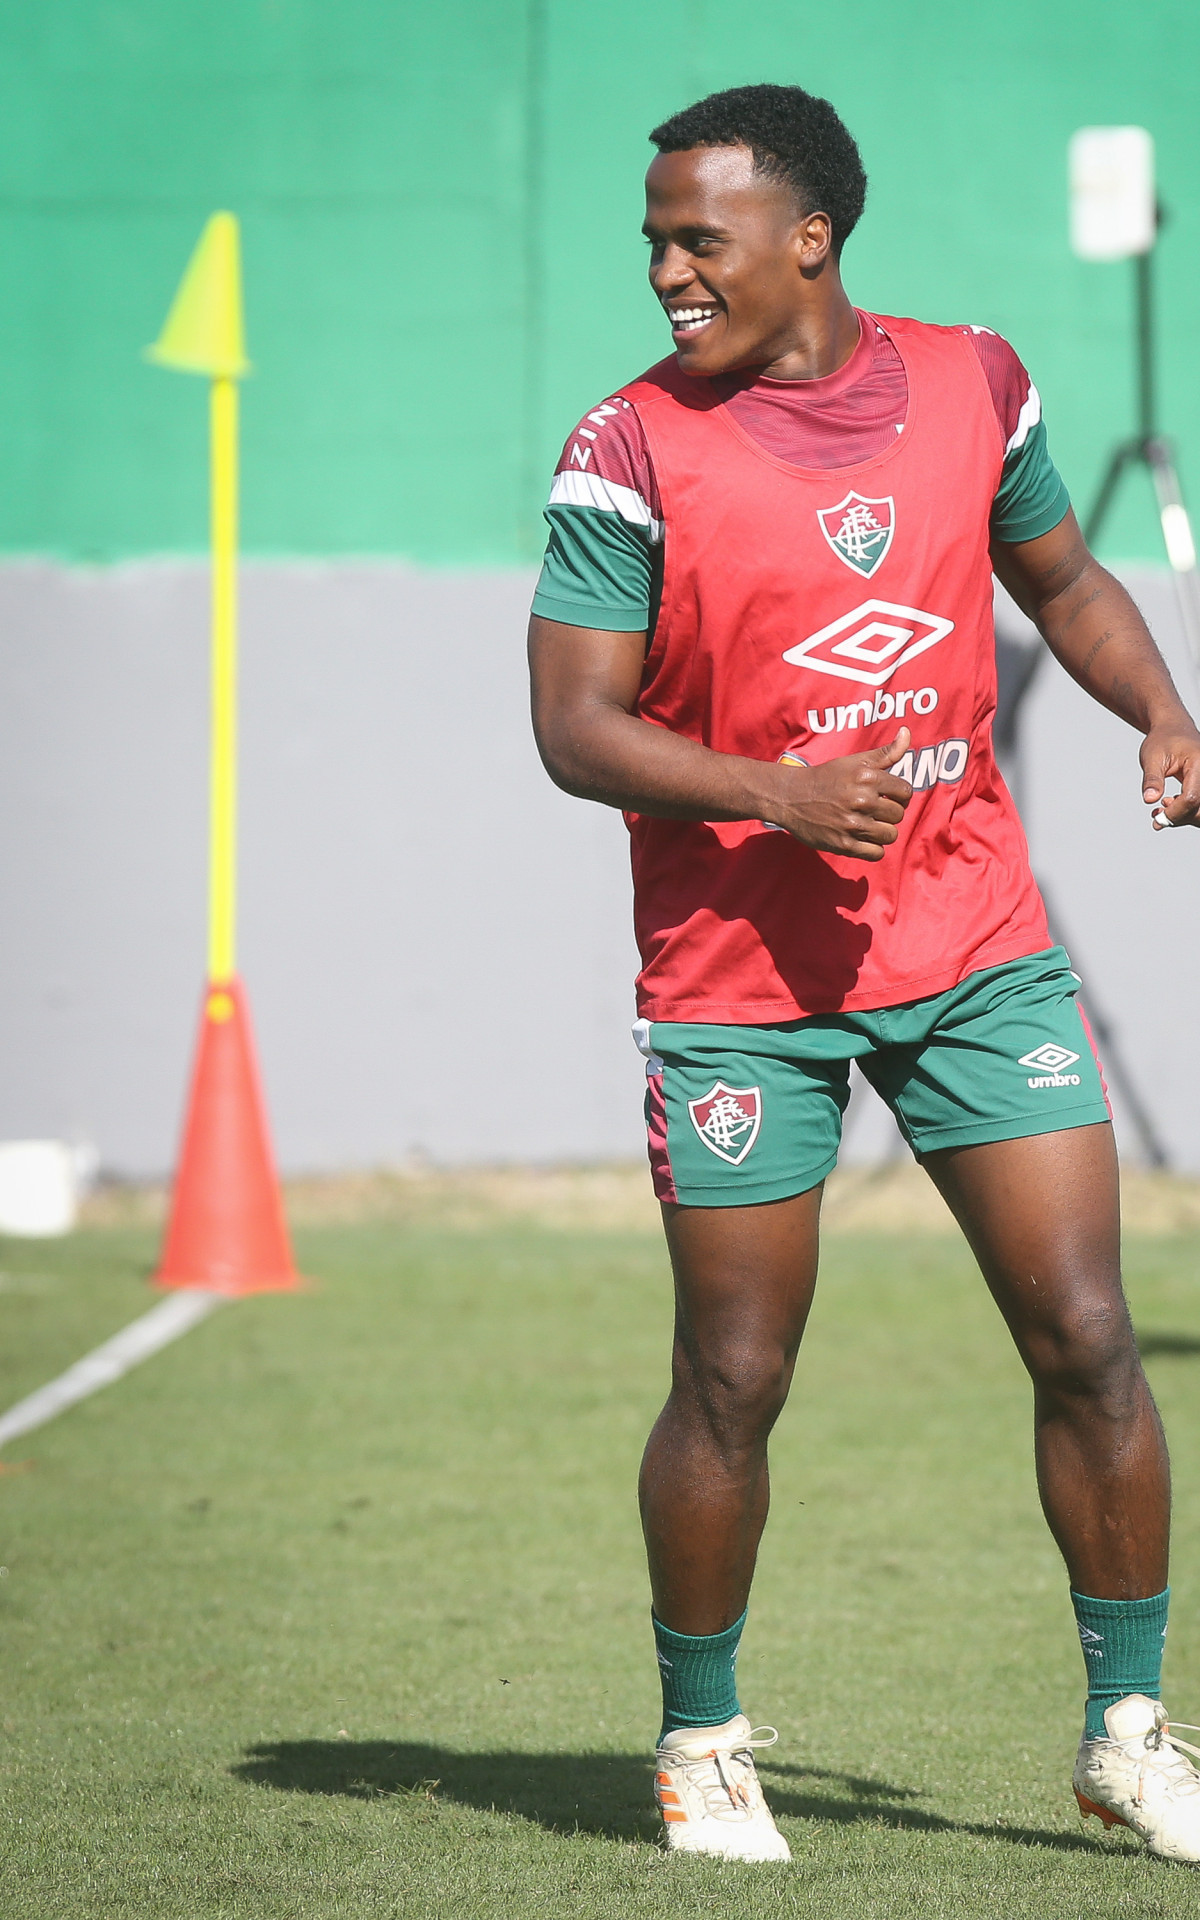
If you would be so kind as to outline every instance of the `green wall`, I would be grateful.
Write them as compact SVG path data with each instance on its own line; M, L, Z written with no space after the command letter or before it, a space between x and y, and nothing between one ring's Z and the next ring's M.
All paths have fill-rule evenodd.
M873 192L844 264L852 297L879 310L990 324L1011 336L1043 391L1053 450L1079 503L1087 503L1109 440L1132 427L1128 267L1076 263L1066 249L1065 142L1079 123L1141 121L1158 140L1161 194L1172 215L1160 248L1162 410L1200 507L1200 387L1191 335L1200 282L1200 118L1194 110L1200 13L1193 0L1011 0L1002 8L901 0L889 8L738 0L388 0L67 0L21 9L11 0L0 19L0 361L5 431L0 490L0 550L94 560L197 549L204 543L203 387L140 362L206 214L227 205L243 217L253 378L246 386L245 536L248 550L274 554L397 554L434 566L517 563L540 550L540 499L559 444L584 407L667 350L668 339L643 280L639 187L649 125L699 92L761 78L797 82L833 97L862 144ZM1132 480L1106 546L1114 556L1159 556L1146 483Z

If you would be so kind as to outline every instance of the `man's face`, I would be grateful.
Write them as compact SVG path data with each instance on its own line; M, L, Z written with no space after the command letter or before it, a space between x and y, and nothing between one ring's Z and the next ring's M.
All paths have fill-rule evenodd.
M651 242L650 283L670 316L678 363L689 374L710 376L746 366L769 366L795 348L799 321L811 299L807 274L819 268L828 251L828 228L823 216L805 219L788 189L754 171L751 150L741 147L700 147L656 156L647 173L645 234Z

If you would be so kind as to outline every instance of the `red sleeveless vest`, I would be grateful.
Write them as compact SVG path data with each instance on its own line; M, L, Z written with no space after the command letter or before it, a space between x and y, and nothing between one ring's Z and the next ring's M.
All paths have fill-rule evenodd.
M889 742L903 719L914 748L896 770L916 788L897 839L877 865L815 852L760 822L697 823L630 815L641 1017L688 1022L764 1023L835 1011L891 1006L946 990L974 972L1051 945L1020 822L995 762L990 738L997 683L987 525L1004 455L995 413L977 356L961 333L905 319L881 319L906 366L909 412L894 446L858 466L829 472L794 467L760 448L730 416L707 381L682 374L672 356L622 391L640 417L655 468L666 526L662 597L637 708L642 718L722 752L773 761L787 752L812 764Z

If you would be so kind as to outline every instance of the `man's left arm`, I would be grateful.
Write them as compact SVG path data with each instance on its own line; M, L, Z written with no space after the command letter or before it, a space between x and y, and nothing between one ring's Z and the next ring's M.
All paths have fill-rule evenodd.
M1072 511L1056 527L1036 538L1018 542L992 541L992 560L995 571L1016 602L1036 624L1054 655L1086 692L1145 736L1140 752L1144 801L1153 808L1153 826L1200 825L1200 734L1179 697L1168 670L1139 611L1124 587L1089 553ZM1181 792L1164 797L1167 778L1179 780Z

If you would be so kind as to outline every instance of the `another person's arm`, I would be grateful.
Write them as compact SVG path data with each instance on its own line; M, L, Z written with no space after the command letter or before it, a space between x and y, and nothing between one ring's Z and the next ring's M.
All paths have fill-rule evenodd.
M993 540L992 557L996 573L1017 602L1038 627L1057 660L1092 697L1145 735L1140 752L1144 801L1154 808L1153 825L1200 825L1200 733L1188 713L1144 621L1126 590L1088 551L1072 511L1055 528L1037 538L1016 543ZM1168 778L1180 781L1181 793L1164 797Z

